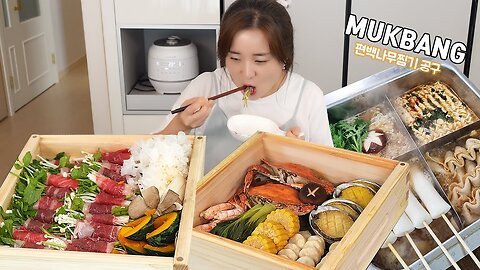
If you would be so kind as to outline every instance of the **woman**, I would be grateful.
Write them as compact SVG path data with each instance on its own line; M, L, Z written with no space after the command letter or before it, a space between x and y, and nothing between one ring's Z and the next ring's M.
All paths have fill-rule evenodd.
M194 130L196 135L207 135L206 164L206 173L241 144L230 135L226 124L229 117L238 114L253 114L271 119L287 132L287 136L301 138L311 142L327 145L333 145L330 133L324 100L322 91L312 82L291 71L293 62L294 47L293 42L293 29L289 15L283 6L274 0L236 0L226 11L221 23L218 44L218 56L222 67L214 71L201 74L189 84L175 104L174 108L190 104L185 111L167 117L166 126L159 134L177 134L180 130L188 133ZM207 98L243 85L251 86L254 90L248 101L248 106L244 107L242 100L243 94L238 92L214 101L208 101Z

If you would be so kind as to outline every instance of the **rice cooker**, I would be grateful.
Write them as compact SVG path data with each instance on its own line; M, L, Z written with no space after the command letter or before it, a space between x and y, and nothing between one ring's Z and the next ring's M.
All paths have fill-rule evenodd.
M156 40L150 47L148 53L148 76L151 83L157 92L161 94L170 93L180 93L189 84L191 80L197 76L199 72L197 52L196 46L189 39L182 39L177 36L170 36L170 37Z

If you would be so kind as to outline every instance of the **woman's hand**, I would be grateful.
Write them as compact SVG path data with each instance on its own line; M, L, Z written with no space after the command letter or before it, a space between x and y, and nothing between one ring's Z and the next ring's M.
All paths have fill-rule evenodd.
M291 137L300 139L304 140L304 134L299 127L293 127L288 130L285 135L288 137Z
M189 99L182 103L182 107L183 106L189 105L183 112L179 113L177 117L179 117L180 121L183 125L189 129L196 128L203 125L208 117L214 105L214 101L210 101L204 97L197 97Z
M196 128L204 124L212 109L215 101L210 101L203 97L197 97L195 98L189 99L182 103L182 106L190 105L182 112L177 114L163 130L157 133L158 134L168 135L169 134L176 134L180 131L186 132L184 133L189 134L191 129Z

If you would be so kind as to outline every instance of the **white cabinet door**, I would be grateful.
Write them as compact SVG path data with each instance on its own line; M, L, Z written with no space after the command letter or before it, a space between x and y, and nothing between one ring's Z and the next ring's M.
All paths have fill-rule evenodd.
M220 19L220 0L134 0L115 0L115 10L116 22L120 27L132 25L148 25L171 24L218 24Z
M480 10L478 10L477 13L476 22L476 26L474 35L474 39L472 55L471 60L472 58L470 69L469 79L475 84L478 89L480 89Z
M167 115L124 115L124 134L128 135L135 134L149 134L160 129L163 125L164 122Z
M362 17L378 20L397 26L407 27L416 31L418 35L418 39L425 33L429 33L431 37L431 42L437 36L451 39L453 43L459 41L466 44L468 31L471 1L429 0L419 1L415 0L395 1L373 0L357 0L352 2L352 13L357 16L357 20ZM387 64L377 60L373 60L369 57L362 57L354 55L354 47L356 42L360 42L395 51L421 58L426 57L422 54L417 54L382 45L380 42L374 43L370 43L366 38L360 39L351 35L350 41L348 75L348 84L349 84L388 68L394 66L393 64ZM463 71L463 63L456 66Z
M294 29L294 44L295 48L294 65L294 71L317 84L323 90L325 94L337 89L341 88L343 60L343 34L345 15L345 1L331 1L304 0L300 1L292 1L291 5L287 9L291 16Z

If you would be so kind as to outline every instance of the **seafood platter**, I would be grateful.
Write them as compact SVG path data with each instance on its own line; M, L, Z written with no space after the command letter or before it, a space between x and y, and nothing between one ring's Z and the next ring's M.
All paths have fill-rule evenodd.
M193 269L360 269L366 268L406 207L407 192L406 177L410 166L406 163L310 143L300 140L258 131L198 182L197 188L189 266ZM351 257L344 254L356 254Z
M31 135L0 190L0 264L11 269L31 269L34 264L36 269L86 269L187 269L188 265L196 183L203 175L205 143L205 137L180 134L176 135L131 135Z
M480 246L480 192L478 188L480 184L480 121L480 91L454 66L444 62L441 72L435 75L417 70L410 70L395 67L366 78L326 95L330 127L335 147L364 153L368 155L384 157L409 163L411 170L407 178L409 189L408 201L406 209L372 262L371 269L446 269L451 266L456 269L461 269L457 262L465 257L480 267L480 263L472 251Z

